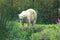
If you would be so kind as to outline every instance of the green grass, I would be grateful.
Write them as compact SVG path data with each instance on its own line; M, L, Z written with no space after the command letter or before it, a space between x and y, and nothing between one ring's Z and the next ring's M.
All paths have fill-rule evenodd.
M5 23L7 24L6 28L9 29L7 35L8 33L8 35L7 39L12 40L42 40L40 39L49 40L60 40L60 32L59 31L60 27L56 24L35 24L36 29L37 28L40 28L41 30L42 31L38 31L39 29L35 32L34 33L34 29L21 30L20 25L20 23L16 21L12 21ZM25 25L26 27L26 24Z

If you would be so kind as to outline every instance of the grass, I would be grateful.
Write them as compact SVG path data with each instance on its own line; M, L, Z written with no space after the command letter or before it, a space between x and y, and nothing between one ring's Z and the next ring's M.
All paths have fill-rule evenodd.
M35 28L39 28L35 33L35 30L33 29L21 30L20 27L20 23L16 21L12 21L5 23L7 24L6 28L10 30L8 30L8 35L7 39L12 40L60 40L60 30L59 32L60 28L57 24L35 24ZM41 30L41 31L38 30L42 29ZM26 27L26 24L25 25ZM24 26L24 28L25 28L25 27Z

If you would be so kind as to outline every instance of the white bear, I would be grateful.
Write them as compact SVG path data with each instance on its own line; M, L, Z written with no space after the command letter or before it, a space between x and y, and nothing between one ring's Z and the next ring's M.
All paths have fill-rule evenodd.
M24 26L24 23L28 23L27 24L30 28L30 24L32 24L33 28L35 24L37 19L37 14L35 10L33 9L28 9L24 11L23 11L18 15L20 20L20 25L23 26Z

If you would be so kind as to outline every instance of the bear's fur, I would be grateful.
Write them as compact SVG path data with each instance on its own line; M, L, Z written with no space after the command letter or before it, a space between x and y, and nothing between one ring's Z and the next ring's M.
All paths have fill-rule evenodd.
M37 18L37 14L35 10L33 9L29 9L25 11L22 11L19 15L20 22L21 26L24 26L25 21L29 27L30 26L31 22L33 27L36 22Z

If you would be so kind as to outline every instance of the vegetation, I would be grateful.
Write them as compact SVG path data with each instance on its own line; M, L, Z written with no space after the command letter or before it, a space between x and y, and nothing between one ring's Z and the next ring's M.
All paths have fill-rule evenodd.
M9 22L9 24L7 25L7 27L6 27L8 29L8 32L6 33L7 34L6 40L43 40L44 39L44 40L60 40L59 36L60 37L60 34L59 34L60 33L60 27L57 24L37 24L35 25L36 27L33 28L31 26L30 28L27 28L27 27L23 27L23 29L21 27L19 27L20 26L20 23L17 22L15 21L15 22ZM26 30L25 28L27 28ZM7 34L8 33L8 34Z
M60 27L57 24L37 24L35 25L36 27L32 28L32 27L28 28L27 27L23 27L23 29L20 27L20 23L17 22L17 21L12 21L12 22L10 21L9 23L7 22L8 25L6 25L6 28L7 30L4 29L5 31L3 32L3 33L0 33L0 38L1 40L4 40L4 38L5 38L5 40L60 40ZM2 32L3 30L1 30L0 32ZM2 35L4 36L2 37ZM25 28L26 28L26 29ZM5 32L5 33L4 32ZM4 33L4 34L3 33ZM5 35L4 35L5 34ZM5 36L5 37L4 37Z
M60 0L0 0L0 40L60 40L60 26L56 24L56 21L59 17L60 19L60 11L57 9L60 9ZM37 23L34 28L30 27L32 28L25 27L21 28L20 25L21 24L17 21L19 21L18 14L22 12L24 10L29 9L27 8L32 8L36 10L37 14L38 14ZM26 25L25 24L25 26L26 26Z

